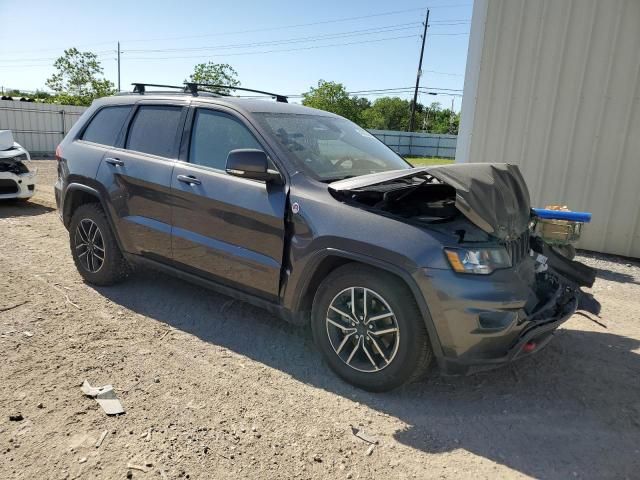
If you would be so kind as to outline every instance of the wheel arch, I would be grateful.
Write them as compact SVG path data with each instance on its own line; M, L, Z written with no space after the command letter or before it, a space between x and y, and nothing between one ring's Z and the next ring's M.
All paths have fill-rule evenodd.
M62 217L63 223L68 230L74 211L83 204L90 203L99 203L105 213L107 220L119 247L122 251L122 245L118 231L115 227L112 217L105 201L99 190L90 186L80 183L70 183L65 190L62 202Z
M88 203L100 203L104 211L104 205L101 196L97 190L86 185L75 183L71 183L66 188L62 204L63 208L62 215L65 227L69 227L73 213L79 206Z
M442 350L437 332L427 304L418 287L410 274L397 266L378 259L357 253L333 249L328 249L316 253L314 257L308 263L302 276L292 308L297 317L308 316L307 312L311 312L314 297L318 287L324 278L337 268L350 263L362 264L385 272L394 276L410 291L422 315L434 354L438 358L442 356Z

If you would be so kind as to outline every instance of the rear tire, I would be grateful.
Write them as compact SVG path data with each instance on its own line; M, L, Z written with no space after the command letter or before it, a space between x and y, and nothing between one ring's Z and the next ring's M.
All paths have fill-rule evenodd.
M129 267L119 248L102 207L97 203L87 203L77 208L72 217L69 230L71 252L75 265L84 280L91 284L103 286L112 285L123 281L129 274Z
M410 291L401 281L391 274L364 265L348 264L330 273L320 285L314 299L312 314L312 330L315 342L332 370L347 382L365 390L377 392L388 391L423 377L428 371L433 355L423 318Z

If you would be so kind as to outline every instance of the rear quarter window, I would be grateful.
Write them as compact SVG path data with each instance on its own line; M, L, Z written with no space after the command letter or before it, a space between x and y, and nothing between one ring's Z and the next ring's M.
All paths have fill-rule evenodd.
M115 146L119 134L132 108L129 104L125 106L116 106L103 108L91 119L89 124L84 131L81 139L87 141L108 146Z
M139 107L132 122L127 139L126 148L132 150L164 157L171 158L176 157L175 146L183 107L177 106L145 105Z

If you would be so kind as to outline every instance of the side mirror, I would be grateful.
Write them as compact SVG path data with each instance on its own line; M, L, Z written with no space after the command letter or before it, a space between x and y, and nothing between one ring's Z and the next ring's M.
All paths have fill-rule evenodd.
M264 151L255 149L236 149L229 152L226 162L226 172L231 175L249 179L260 180L267 182L281 182L281 177L278 171L268 169L268 159L267 155Z

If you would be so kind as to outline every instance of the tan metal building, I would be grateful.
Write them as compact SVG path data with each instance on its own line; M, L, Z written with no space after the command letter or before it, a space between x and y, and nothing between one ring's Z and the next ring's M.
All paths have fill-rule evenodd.
M519 165L529 185L533 205L561 204L573 209L593 212L593 220L584 230L580 248L640 258L640 0L475 0L464 90L461 125L456 158L456 162L507 162Z

